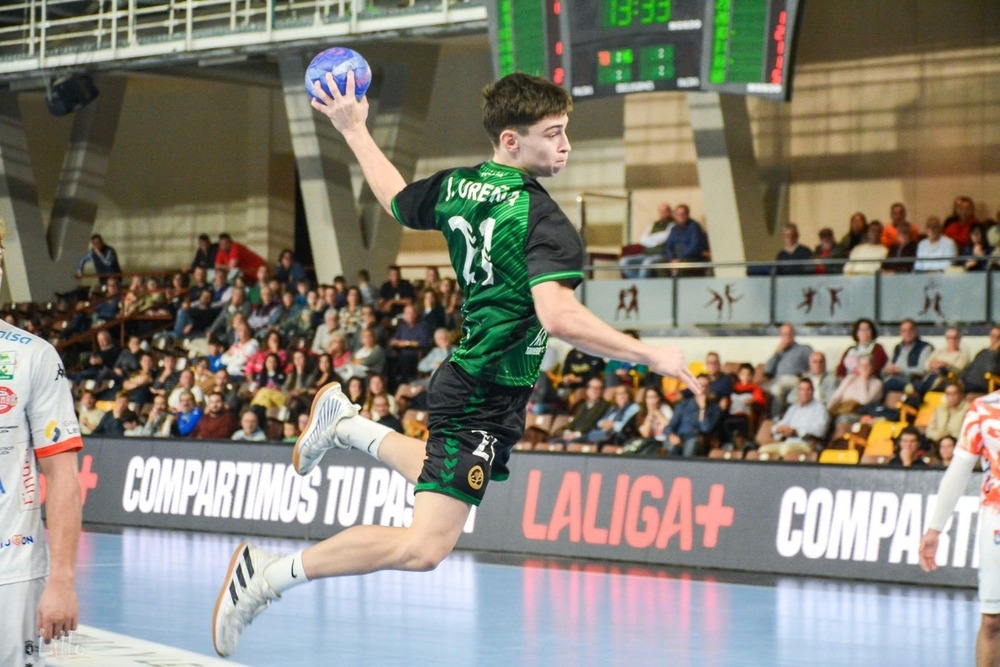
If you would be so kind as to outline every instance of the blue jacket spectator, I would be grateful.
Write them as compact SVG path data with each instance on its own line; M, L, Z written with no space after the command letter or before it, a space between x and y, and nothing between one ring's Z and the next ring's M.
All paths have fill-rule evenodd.
M123 273L114 247L104 244L102 237L98 234L94 234L91 238L91 248L79 259L75 277L80 278L87 263L93 262L95 272L101 284L105 284L110 276Z
M689 217L689 210L686 205L682 204L674 208L675 226L663 246L663 259L668 262L694 262L707 261L709 248L707 236L699 223Z
M180 395L178 412L176 413L174 427L175 431L174 435L185 437L189 436L195 429L202 416L202 409L196 405L193 394L189 391L185 390Z
M674 456L692 457L702 453L712 436L716 434L721 422L722 414L717 402L707 398L709 382L709 378L704 374L697 377L704 393L683 400L675 407L673 415L666 429L669 453Z
M274 270L274 278L291 292L295 292L297 284L301 281L307 281L307 274L302 264L295 260L293 252L289 249L283 249Z

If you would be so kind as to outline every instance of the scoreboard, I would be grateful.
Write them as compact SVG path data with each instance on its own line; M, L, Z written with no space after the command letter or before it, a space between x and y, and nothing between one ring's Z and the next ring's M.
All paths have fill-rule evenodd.
M576 100L659 90L715 91L785 100L789 98L792 49L802 0L491 0L487 4L495 69L499 77L518 70L546 77L569 90Z

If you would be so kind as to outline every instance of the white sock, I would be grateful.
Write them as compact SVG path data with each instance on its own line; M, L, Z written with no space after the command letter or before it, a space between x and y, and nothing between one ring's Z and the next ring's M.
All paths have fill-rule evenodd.
M264 571L264 579L279 596L286 590L309 581L302 564L302 551L281 557L269 564Z
M391 428L362 417L355 417L349 419L345 419L338 423L336 430L336 436L342 443L347 444L351 447L367 453L379 461L379 449L382 441L388 434L395 432Z

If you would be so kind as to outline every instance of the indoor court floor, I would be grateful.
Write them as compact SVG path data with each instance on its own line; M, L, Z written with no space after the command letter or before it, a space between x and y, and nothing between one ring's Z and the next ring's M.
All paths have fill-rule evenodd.
M677 570L590 562L504 557L457 551L433 573L384 572L362 577L320 581L289 591L249 627L231 661L217 660L212 647L210 622L214 602L238 536L126 528L118 533L86 532L81 539L78 582L83 626L74 641L48 647L50 665L244 665L265 666L316 665L508 667L565 665L770 666L971 666L979 617L974 590L895 586L816 579ZM270 551L290 551L303 543L265 538L251 540Z

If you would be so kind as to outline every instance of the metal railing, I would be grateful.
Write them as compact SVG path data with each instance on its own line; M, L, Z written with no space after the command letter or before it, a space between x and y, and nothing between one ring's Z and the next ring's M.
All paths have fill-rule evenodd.
M398 1L356 0L24 0L0 5L0 80L32 79L68 68L101 68L171 64L210 55L234 55L272 50L277 47L329 42L338 37L358 37L419 32L423 35L465 29L485 30L486 11L482 1L415 0L400 7Z

